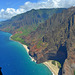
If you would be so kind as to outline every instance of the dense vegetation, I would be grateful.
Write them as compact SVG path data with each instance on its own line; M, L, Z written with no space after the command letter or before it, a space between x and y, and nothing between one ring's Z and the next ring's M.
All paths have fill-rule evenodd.
M11 39L17 40L15 41L20 41L21 43L26 44L24 41L24 37L28 36L31 32L36 30L36 29L40 24L41 23L42 23L52 16L53 14L62 12L63 8L59 8L55 9L44 9L34 10L34 9L25 13L15 16L10 19L6 21L0 22L0 30L12 33L13 34L15 35L11 37L13 38ZM38 45L37 47L39 47Z
M61 65L58 61L52 60L52 64L56 66L57 65L60 70L61 66Z

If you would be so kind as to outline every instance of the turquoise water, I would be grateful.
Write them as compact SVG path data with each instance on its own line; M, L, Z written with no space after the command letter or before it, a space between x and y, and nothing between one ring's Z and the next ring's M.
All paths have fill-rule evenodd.
M9 38L11 35L11 34L3 32L0 31L0 67L2 67L2 71L3 75L51 75L51 73L47 67L45 65L41 64L37 64L34 62L32 62L24 47L19 43L11 40L9 40Z

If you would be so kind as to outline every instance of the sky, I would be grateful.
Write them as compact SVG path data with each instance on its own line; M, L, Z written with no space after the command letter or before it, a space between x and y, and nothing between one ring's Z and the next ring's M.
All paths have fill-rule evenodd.
M32 9L36 9L49 8L68 8L72 6L75 6L75 0L1 0L0 3L0 21L4 20L9 19L14 16L18 14L20 14L28 11Z

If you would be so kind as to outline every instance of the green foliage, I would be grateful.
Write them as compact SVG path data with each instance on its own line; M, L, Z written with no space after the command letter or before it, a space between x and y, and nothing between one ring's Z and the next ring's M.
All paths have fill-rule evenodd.
M52 64L56 66L56 61L54 60L53 59Z
M25 42L23 41L25 40L16 36L12 36L11 39L19 42L28 46L29 45Z
M61 9L44 9L34 10L34 9L25 13L20 14L11 18L11 19L1 22L0 23L0 29L4 31L10 32L11 33L15 33L13 32L20 28L26 26L32 27L30 26L34 27L31 25L38 25L43 22L47 20L49 18L54 14L57 13L62 12L63 9L59 8Z
M22 39L16 36L12 36L11 38L16 41L18 41L24 44L24 39Z
M38 41L37 46L38 50L40 47L46 48L48 46L47 42L43 42L41 39L40 41Z
M37 26L38 25L33 25L29 26L25 26L18 29L17 31L21 31L24 32L18 35L20 36L26 36L32 32L32 31L36 30Z
M52 60L52 64L56 66L56 63L59 69L61 68L61 65L58 61Z
M39 41L37 45L38 50L42 45L43 42L41 41Z
M58 68L61 68L61 64L58 62L57 61Z
M13 39L22 43L24 43L24 39L22 39L23 36L27 36L33 31L35 31L40 24L41 23L42 23L49 18L55 13L60 13L58 12L64 10L62 9L45 9L33 10L35 9L32 10L27 12L19 15L15 16L8 20L3 22L0 22L0 29L3 31L9 32L15 35L11 37L13 38L11 39ZM42 41L39 41L37 45L37 48L40 48L43 43ZM46 44L45 46L47 46ZM20 33L21 32L23 33Z
M25 26L18 29L17 30L16 32L18 32L12 36L12 39L20 42L24 44L25 44L24 39L22 39L22 36L28 36L28 34L29 34L37 28L38 27L34 25L32 26ZM22 33L20 33L21 30Z
M74 75L75 75L75 69L74 71Z

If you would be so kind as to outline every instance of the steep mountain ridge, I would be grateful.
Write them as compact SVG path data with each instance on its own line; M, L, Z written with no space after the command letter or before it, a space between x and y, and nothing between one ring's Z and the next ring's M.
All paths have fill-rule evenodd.
M37 25L42 22L43 22L52 16L53 14L63 12L61 11L65 9L63 8L59 8L55 9L40 9L36 10L32 9L32 10L22 14L15 16L8 20L1 22L0 23L0 31L2 27L2 30L9 32L14 33L13 30L16 31L16 29L18 29L22 27L28 25L26 26L31 25ZM10 29L7 29L8 28Z
M25 17L24 15L25 20L20 20L24 17L23 16L19 19L17 19L17 21L15 17L9 22L9 20L5 22L2 23L7 24L3 26L1 24L1 26L0 30L5 31L12 33L13 33L13 37L11 37L15 40L17 40L25 44L27 44L29 49L30 49L29 54L37 60L37 63L41 63L48 60L55 60L60 62L62 67L60 68L59 73L58 75L74 75L75 71L75 7L71 7L71 8L65 10L64 9L62 13L55 14L52 12L54 15L51 17L47 15L46 13L48 12L44 11L46 12L44 15L46 14L46 16L41 18L41 17L36 18L36 14L38 15L37 12L34 12L32 17L30 18L31 13L30 15L29 14L30 12L25 13L28 14L29 16ZM32 31L30 31L30 32L26 34L25 32L29 32L24 30L26 30L26 28ZM23 24L22 25L22 21L26 23ZM10 30L6 30L6 29L10 28ZM12 24L10 23L13 21L13 23ZM38 24L38 27L35 26ZM32 10L32 12L34 11L36 10ZM41 22L43 21L43 23L39 23ZM41 19L38 20L38 18L39 18ZM19 14L18 18L20 16ZM16 21L16 22L15 24L15 19ZM8 23L10 25L7 25ZM49 13L51 14L50 11ZM35 16L35 21L34 19ZM47 16L47 20L46 18ZM27 26L26 24L27 22ZM27 19L28 18L30 19ZM26 22L25 21L26 19ZM35 29L32 29L33 28ZM14 29L16 30L13 30ZM18 39L15 39L16 38Z
M40 23L42 23L52 16L53 14L63 12L61 11L65 10L65 8L58 8L54 9L40 9L36 10L32 9L32 10L22 14L15 16L10 19L6 21L0 22L0 30L3 31L4 31L14 34L14 36L12 38L17 41L21 41L20 42L25 44L24 39L20 38L23 37L24 35L24 37L29 35L32 31L35 31L37 27L38 27Z
M38 28L28 36L26 37L22 37L26 40L24 41L29 44L29 48L30 50L29 54L37 60L37 63L41 63L48 60L56 60L60 62L62 66L59 72L59 75L74 75L75 69L75 7L72 7L68 9L63 11L62 13L56 14L54 15L44 23L40 24Z

